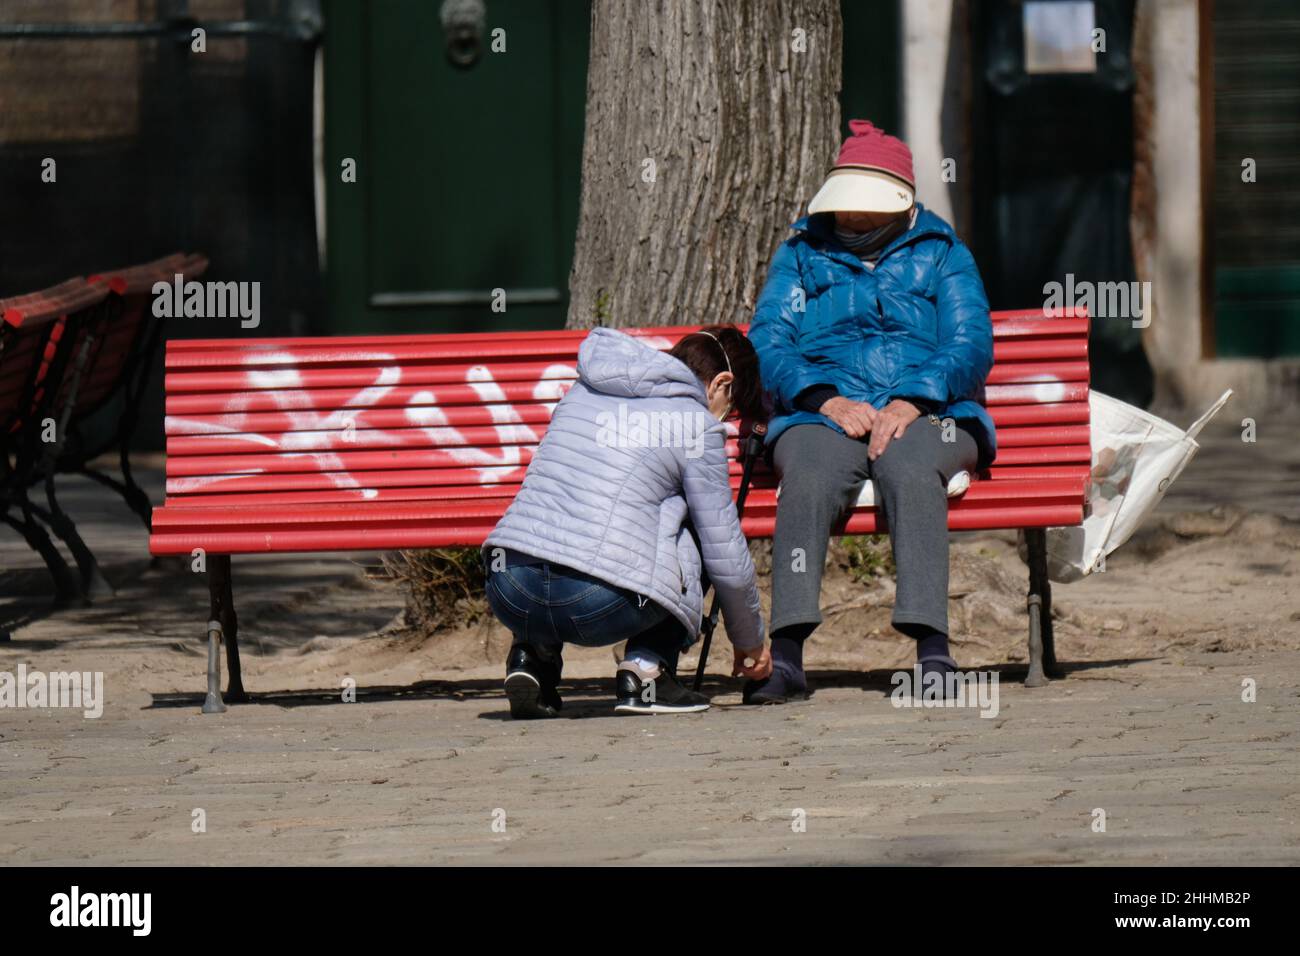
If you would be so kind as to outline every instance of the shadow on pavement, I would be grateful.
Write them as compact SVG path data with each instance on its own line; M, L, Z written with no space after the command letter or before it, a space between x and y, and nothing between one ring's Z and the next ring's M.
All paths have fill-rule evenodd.
M289 690L250 693L247 702L230 706L267 705L288 708L429 700L501 700L503 710L479 714L480 719L494 720L509 719L501 680L477 679L420 681L407 685L374 685L355 688L355 702L344 702L340 688ZM561 687L566 706L561 716L567 718L612 716L612 677L563 680ZM879 669L864 672L847 670L810 670L807 677L813 692L835 688L854 688L888 697L894 689L892 678L897 669ZM144 710L200 708L205 697L201 693L153 693L151 702ZM1070 674L1144 663L1158 658L1123 658L1110 660L1061 664L1067 680ZM739 692L742 683L737 680L707 677L701 690L711 696ZM999 674L999 681L1021 684L1027 670L1025 665L1011 664L979 669ZM727 702L715 705L721 709L744 708L744 704Z

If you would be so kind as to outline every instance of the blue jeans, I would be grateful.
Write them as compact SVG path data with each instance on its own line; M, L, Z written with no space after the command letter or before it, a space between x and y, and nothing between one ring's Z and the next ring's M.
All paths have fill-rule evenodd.
M665 607L646 597L612 585L581 571L505 549L505 568L492 572L490 557L487 561L486 597L495 617L512 632L515 642L528 644L558 661L562 644L569 643L587 647L610 646L626 640L628 653L641 652L659 659L674 672L679 652L693 644L695 639Z

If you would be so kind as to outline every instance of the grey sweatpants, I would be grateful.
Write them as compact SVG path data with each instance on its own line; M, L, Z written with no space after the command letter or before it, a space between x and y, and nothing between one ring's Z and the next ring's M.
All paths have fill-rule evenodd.
M974 469L979 455L974 439L960 427L950 431L954 441L943 442L944 430L937 420L922 416L909 425L901 438L892 440L875 463L868 459L868 439L853 439L823 424L794 425L777 439L773 459L781 484L773 546L771 631L790 625L820 623L821 581L832 525L856 499L866 478L875 481L878 502L889 529L897 577L897 588L892 624L906 633L919 624L948 634L947 603L949 568L946 485L954 472Z

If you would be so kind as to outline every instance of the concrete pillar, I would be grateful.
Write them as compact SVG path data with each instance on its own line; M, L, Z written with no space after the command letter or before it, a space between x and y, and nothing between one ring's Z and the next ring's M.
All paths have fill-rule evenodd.
M969 179L971 172L969 125L969 32L965 0L903 0L903 36L904 138L912 149L918 201L950 223L965 239L969 221ZM945 158L955 160L956 182L944 183L942 177L942 165Z
M1201 362L1201 250L1202 234L1198 44L1198 14L1196 0L1156 0L1152 9L1152 81L1154 89L1154 128L1155 240L1152 264L1152 322L1144 333L1144 345L1156 375L1156 404L1178 404L1188 398L1186 374Z

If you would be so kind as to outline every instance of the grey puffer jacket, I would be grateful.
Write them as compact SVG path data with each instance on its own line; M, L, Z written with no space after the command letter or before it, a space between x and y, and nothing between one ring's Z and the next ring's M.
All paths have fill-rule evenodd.
M484 544L484 552L500 546L583 571L613 585L639 593L667 608L694 636L702 618L701 562L721 600L728 637L737 648L750 651L761 645L765 635L753 564L740 527L729 485L723 424L709 413L704 385L683 362L619 331L597 328L588 335L579 352L578 381L558 404L514 501ZM686 522L689 517L701 542L698 550Z

